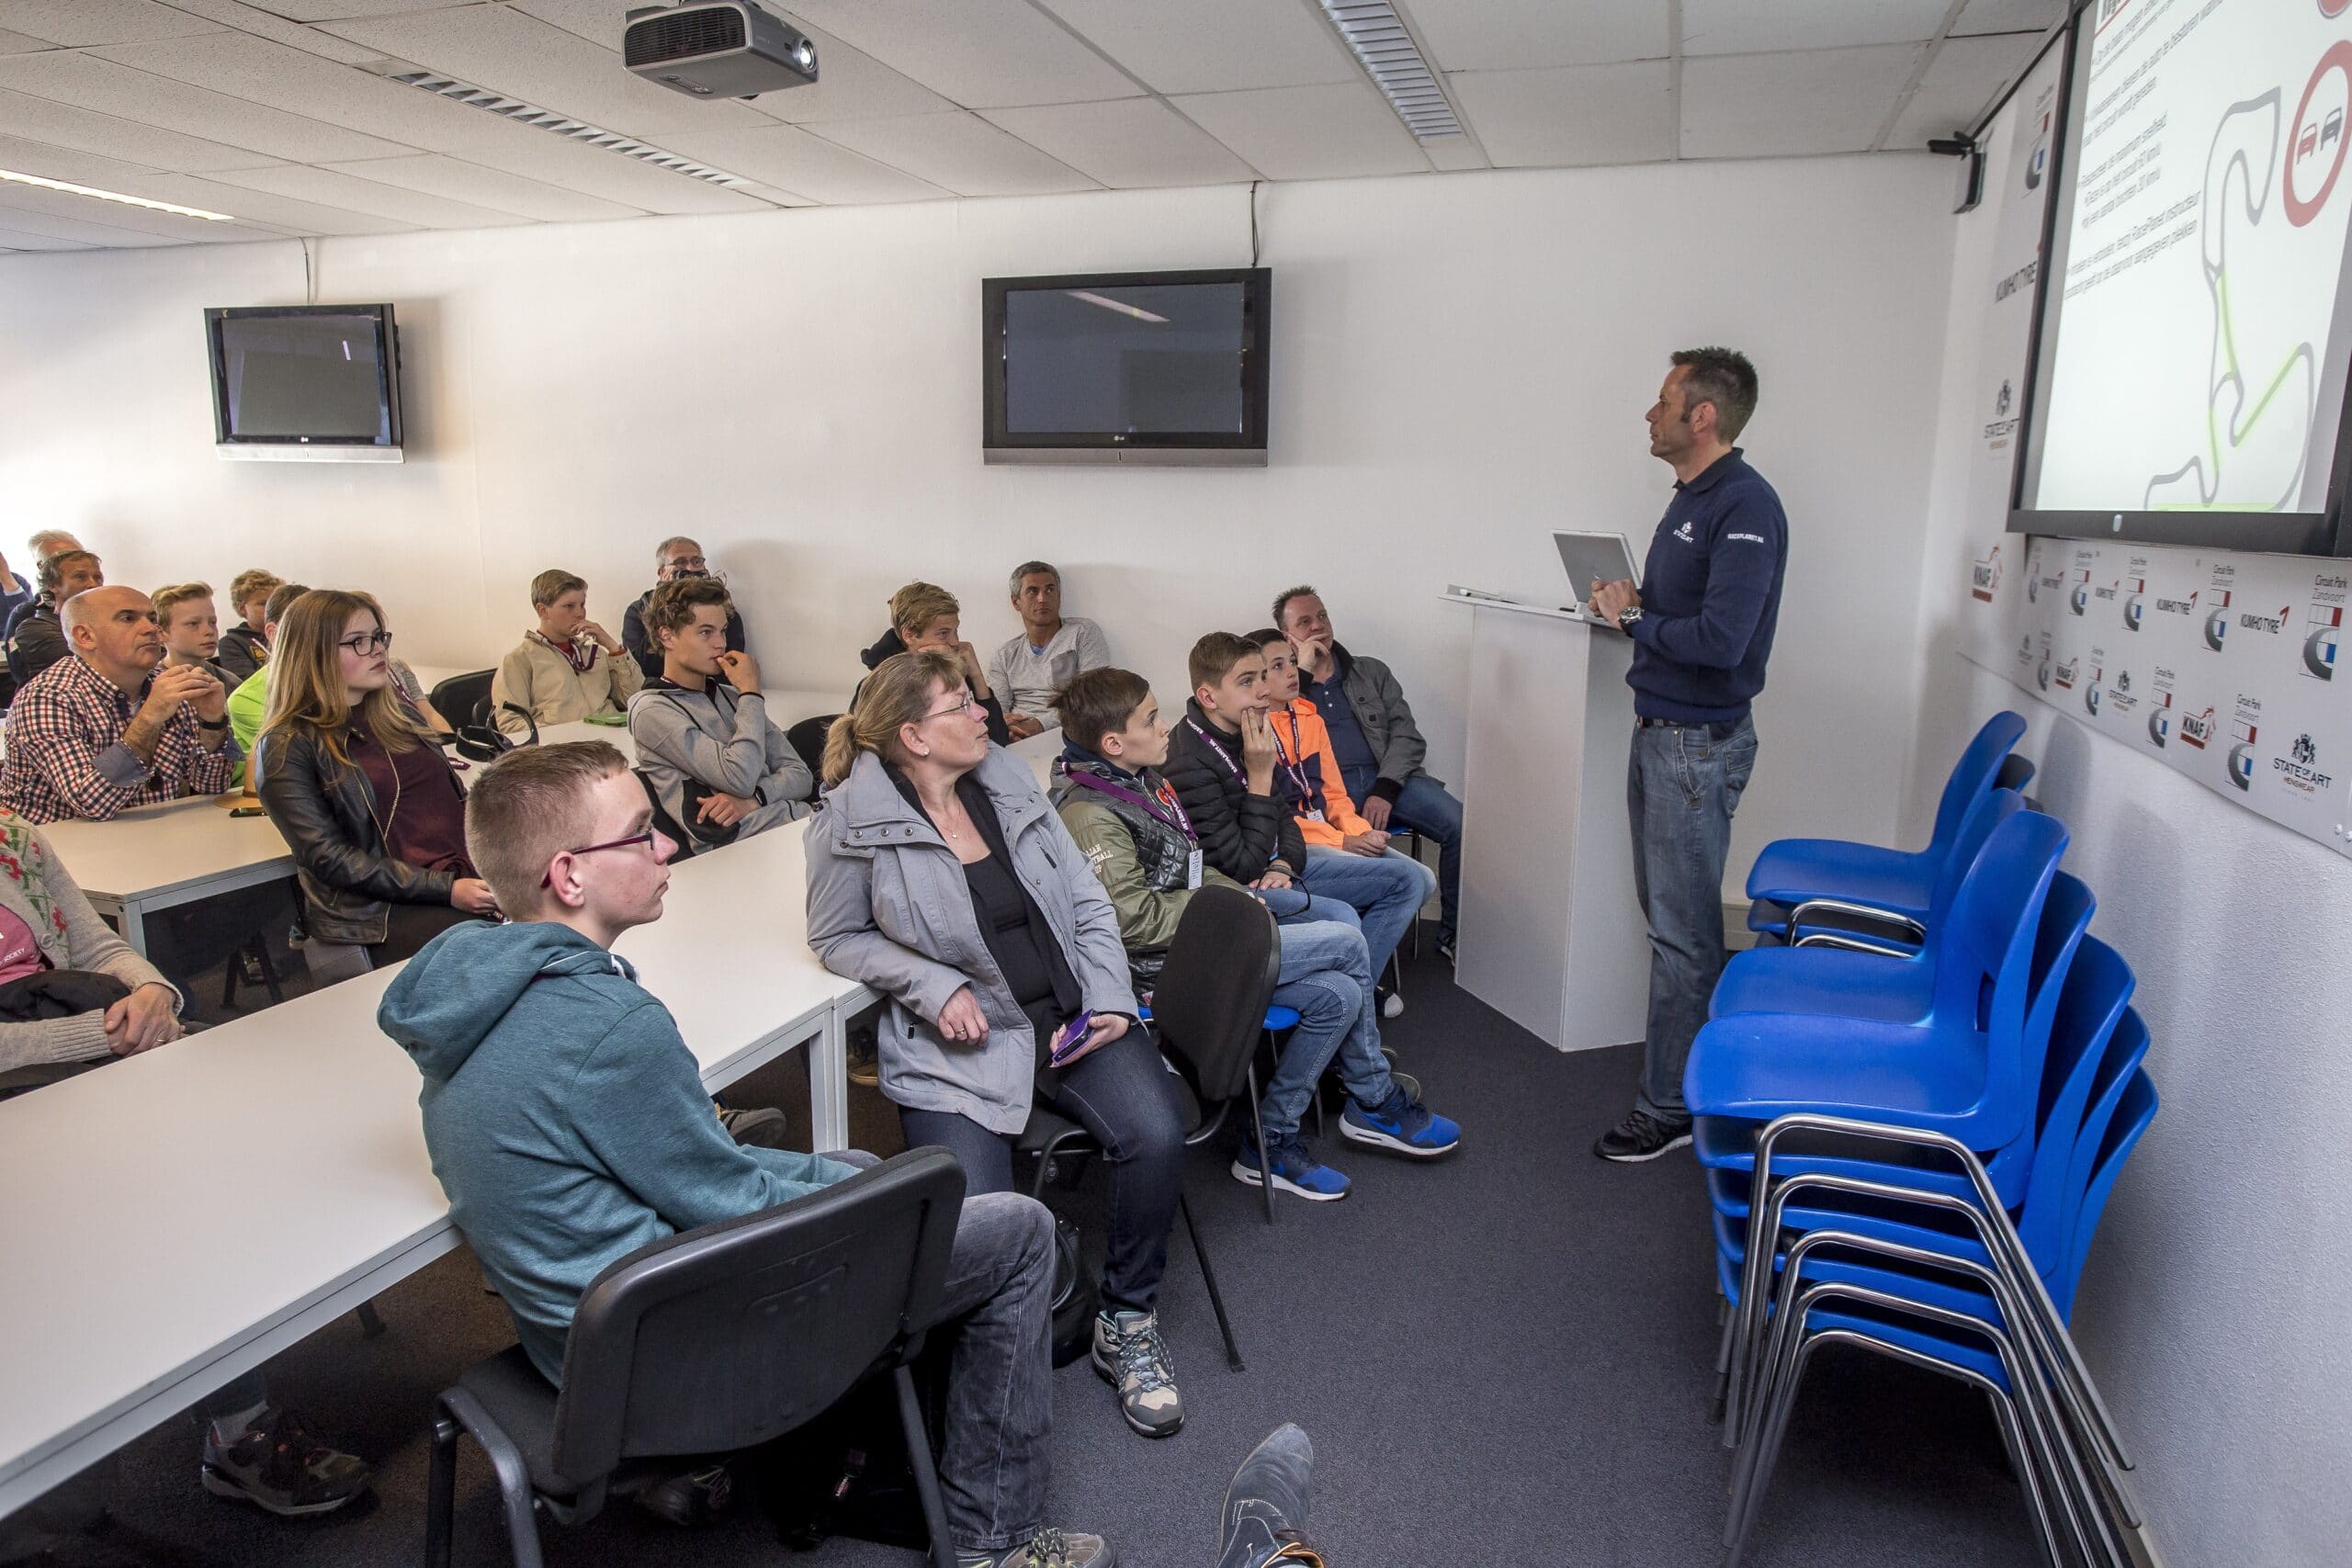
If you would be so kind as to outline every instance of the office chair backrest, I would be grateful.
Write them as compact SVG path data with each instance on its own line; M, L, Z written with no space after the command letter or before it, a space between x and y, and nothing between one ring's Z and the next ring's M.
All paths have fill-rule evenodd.
M555 1470L583 1483L602 1478L626 1458L730 1451L765 1443L822 1412L936 1313L965 1190L962 1168L945 1149L914 1150L815 1193L775 1208L688 1231L639 1249L603 1270L582 1293L570 1334L552 1446Z
M2058 1278L2047 1280L2053 1302L2063 1320L2069 1320L2083 1266L2112 1189L2132 1150L2156 1114L2159 1100L2145 1067L2135 1067L2121 1088L2115 1110L2104 1127L2086 1186L2079 1200L2071 1252Z
M1193 894L1171 942L1153 993L1153 1015L1164 1046L1204 1102L1221 1102L1241 1093L1280 970L1280 943L1273 915L1261 901L1237 888L1209 886Z
M1972 1026L1986 1039L1987 1102L2014 1106L2018 1129L1998 1135L2002 1143L2024 1129L2039 1089L2039 1077L2027 1085L2020 1054L2034 976L2032 961L2041 939L2041 918L2069 836L2063 824L2041 813L2020 811L1995 829L1959 891L1939 948L1933 1010L1951 1026Z
M2032 1160L2027 1177L2024 1207L2017 1228L2029 1254L2045 1273L2063 1260L2072 1221L2073 1197L2069 1190L2069 1172L2086 1111L2135 984L2134 976L2116 951L2097 937L2084 936L2060 987L2042 1064Z
M787 742L813 774L821 775L822 755L828 731L839 715L823 715L802 720L789 727L786 732Z
M1949 777L1939 805L1929 845L1931 852L1947 852L1971 805L1993 784L2001 765L2026 730L2026 721L2018 714L2005 710L1990 717L1968 744Z
M1994 829L2025 807L2022 796L2013 790L1995 788L1981 792L1966 810L1933 885L1926 924L1928 931L1935 932L1949 916L1953 899Z
M428 695L431 705L453 728L485 722L494 671L483 670L448 677L436 683Z
M651 827L677 845L672 858L673 862L692 857L697 848L694 837L664 808L656 786L645 769L639 767L631 770L644 790L651 810Z

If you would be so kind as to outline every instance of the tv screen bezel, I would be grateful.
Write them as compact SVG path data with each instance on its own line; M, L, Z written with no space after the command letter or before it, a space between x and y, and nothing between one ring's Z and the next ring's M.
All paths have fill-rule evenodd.
M2095 26L2096 6L2077 0L2064 26L2061 81L2052 131L2052 192L2044 209L2020 423L2023 435L2011 468L2006 532L2065 538L2109 540L2262 554L2339 557L2352 552L2342 521L2348 479L2352 481L2352 388L2342 403L2324 508L2321 513L2147 511L2125 509L2048 510L2026 506L2029 488L2038 483L2043 443L2044 389L2054 368L2057 333L2051 303L2055 284L2062 315L2066 249L2075 200L2075 132L2086 88L2090 52L2084 45L2084 28Z
M986 452L1263 452L1267 449L1271 336L1272 268L1250 267L996 277L982 279L983 447ZM1243 426L1238 433L1012 432L1006 428L1006 299L1010 292L1224 284L1243 284Z
M336 448L399 450L404 444L398 370L398 335L392 304L370 304L266 307L209 308L204 309L217 445L223 446ZM372 317L377 338L378 395L389 440L324 435L242 435L232 433L222 324L232 321L308 317Z

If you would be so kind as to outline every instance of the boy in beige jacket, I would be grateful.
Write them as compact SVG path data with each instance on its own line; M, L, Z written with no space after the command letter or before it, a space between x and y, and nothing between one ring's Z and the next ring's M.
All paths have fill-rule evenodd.
M519 738L530 728L522 715L509 710L508 704L527 710L531 723L544 727L578 721L598 713L622 713L644 679L637 661L623 653L621 642L586 615L584 580L558 569L541 572L532 581L532 603L539 624L502 662L492 682L492 698L498 726Z

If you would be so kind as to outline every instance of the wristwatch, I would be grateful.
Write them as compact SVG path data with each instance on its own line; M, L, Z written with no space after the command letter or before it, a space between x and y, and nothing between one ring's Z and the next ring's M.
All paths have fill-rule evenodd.
M1643 612L1639 605L1630 605L1619 613L1615 623L1621 631L1630 635L1634 626L1641 619Z
M198 720L198 727L207 731L220 731L230 728L230 722L226 717L217 720L208 720L199 716Z

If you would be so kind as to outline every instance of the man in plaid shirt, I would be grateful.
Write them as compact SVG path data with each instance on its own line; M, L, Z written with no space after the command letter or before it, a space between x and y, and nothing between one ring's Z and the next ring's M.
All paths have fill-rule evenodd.
M165 648L148 596L129 587L104 587L79 593L62 608L62 626L74 653L24 685L7 714L6 761L0 762L0 805L38 824L72 818L107 820L128 807L194 795L218 795L227 790L240 753L230 739L223 686L196 665L159 668Z

